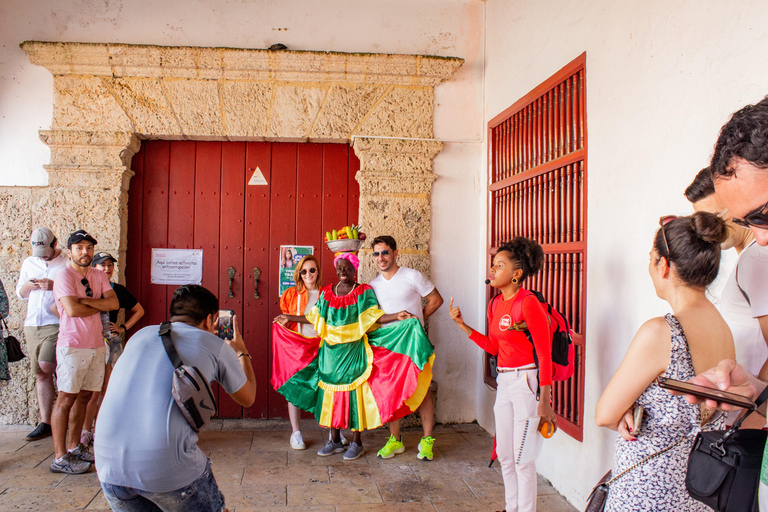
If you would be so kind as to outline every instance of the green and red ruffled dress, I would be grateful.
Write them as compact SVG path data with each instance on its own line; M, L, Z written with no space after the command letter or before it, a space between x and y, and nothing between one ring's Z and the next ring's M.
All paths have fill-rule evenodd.
M376 322L385 312L380 309L372 287L359 285L347 295L336 296L331 285L325 287L307 317L319 334L319 338L307 338L277 323L273 324L273 359L272 386L292 404L314 414L321 426L361 431L378 427L384 423L398 419L416 410L426 395L432 376L434 349L417 319L410 319L382 326Z

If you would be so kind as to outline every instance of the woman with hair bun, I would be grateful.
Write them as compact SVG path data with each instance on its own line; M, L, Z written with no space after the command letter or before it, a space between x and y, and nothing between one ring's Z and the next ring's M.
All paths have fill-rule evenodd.
M466 324L458 307L453 307L453 298L450 302L450 313L453 320L480 348L498 357L497 393L494 408L496 431L496 451L501 467L505 490L506 511L536 512L537 480L535 461L515 465L515 453L521 442L528 418L540 415L542 424L547 421L556 429L556 417L550 405L552 368L551 351L551 333L546 315L537 298L522 286L525 279L536 274L543 267L544 255L541 246L533 240L516 236L512 241L503 244L494 256L489 278L490 284L500 291L500 295L491 300L488 307L488 335L483 335ZM530 331L538 360L537 367L533 347L524 332L526 327ZM537 389L540 384L540 398L537 402Z
M625 356L599 400L596 409L596 424L619 431L615 449L613 475L619 477L610 484L605 511L706 511L710 508L691 498L685 487L686 462L698 429L721 429L726 417L720 416L701 427L708 414L701 406L688 403L683 396L674 396L654 383L658 376L685 381L714 366L723 359L733 359L735 355L732 333L716 308L706 297L705 289L717 276L720 259L720 245L728 236L724 220L710 213L698 212L688 217L661 217L650 254L649 271L657 296L670 304L673 313L650 319L641 326L631 343ZM634 423L634 410L642 406L645 412L641 424Z

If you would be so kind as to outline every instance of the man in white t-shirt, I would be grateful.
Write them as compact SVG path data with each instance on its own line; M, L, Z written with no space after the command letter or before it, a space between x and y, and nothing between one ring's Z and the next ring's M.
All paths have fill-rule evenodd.
M710 166L716 194L732 216L732 223L751 229L758 246L768 247L768 145L764 144L768 137L768 96L755 105L748 105L734 114L721 130L714 151ZM755 398L766 386L765 380L758 380L733 361L723 360L718 366L695 378L694 382L745 395ZM760 483L759 506L761 512L768 512L768 444L763 455ZM747 277L742 280L743 269L739 267L738 281L744 287ZM765 319L765 311L759 319L762 326ZM754 300L745 288L750 303Z
M727 279L720 298L719 310L732 331L736 353L736 361L742 364L748 371L764 380L768 380L768 291L768 247L761 247L755 243L755 238L751 230L732 222L732 215L715 192L715 188L710 169L707 167L699 172L694 180L685 191L685 196L692 204L695 211L706 211L720 216L726 221L729 234L728 239L720 246L724 250L735 248L739 256L736 267L731 272ZM746 426L762 428L764 422L754 415L746 421L755 423Z
M382 273L369 283L374 290L381 309L388 313L393 313L405 310L418 317L423 326L426 321L443 303L443 299L435 286L418 271L398 265L396 260L398 255L397 244L394 238L387 235L375 237L372 243L374 260ZM419 444L418 458L422 460L432 460L434 439L432 435L435 405L431 393L427 393L419 409L424 431L424 435ZM378 453L379 457L387 459L405 451L400 434L400 419L387 423L391 434L386 444ZM422 307L422 299L426 299L426 304Z

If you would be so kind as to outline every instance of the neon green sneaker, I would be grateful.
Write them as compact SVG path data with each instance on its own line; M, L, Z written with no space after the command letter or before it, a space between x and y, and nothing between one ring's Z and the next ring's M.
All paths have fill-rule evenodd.
M394 435L390 435L384 447L378 451L377 456L383 459L387 459L392 458L396 454L400 454L404 452L404 446L401 440L397 440Z
M417 456L419 460L426 460L431 461L433 458L433 447L435 440L432 436L422 438L418 445L419 452Z

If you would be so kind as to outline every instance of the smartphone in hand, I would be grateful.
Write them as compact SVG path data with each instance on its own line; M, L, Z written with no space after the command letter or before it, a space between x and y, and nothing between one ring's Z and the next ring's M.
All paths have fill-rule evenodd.
M737 406L751 411L757 408L755 402L745 396L699 385L667 378L663 377L657 377L656 381L661 388L675 391L684 394L692 395L699 398Z
M642 426L643 419L644 413L644 407L638 405L634 410L633 414L634 414L633 418L634 426L632 433L636 436L640 430Z
M230 340L234 339L234 330L233 319L235 312L232 310L219 310L218 321L218 335L221 339Z

